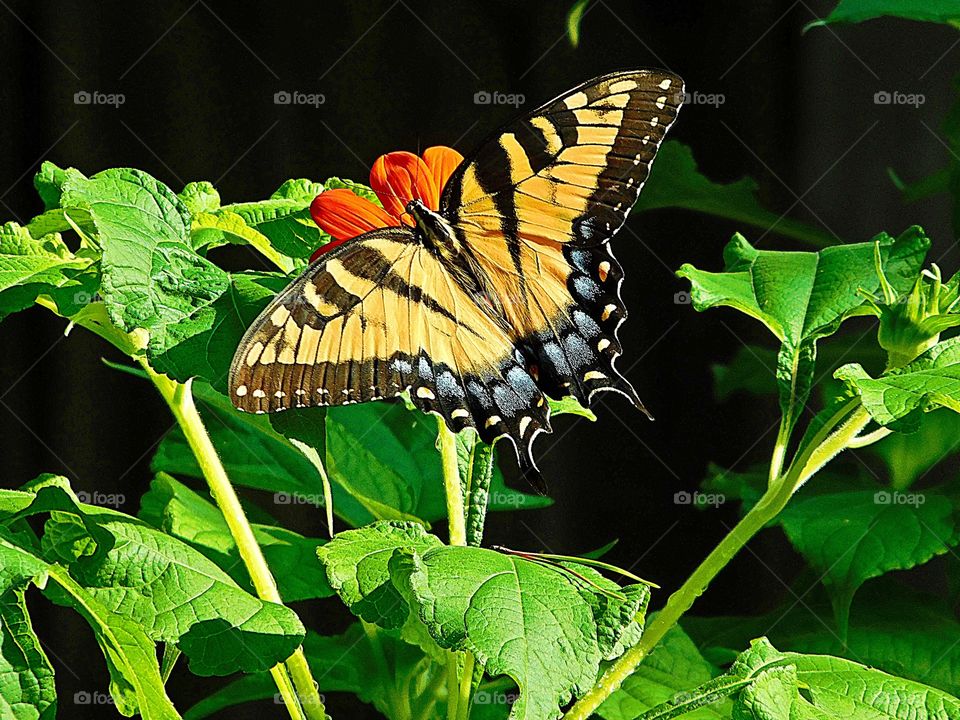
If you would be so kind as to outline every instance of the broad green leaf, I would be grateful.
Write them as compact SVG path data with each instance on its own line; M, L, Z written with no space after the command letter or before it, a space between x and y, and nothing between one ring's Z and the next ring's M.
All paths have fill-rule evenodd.
M34 185L44 204L46 210L51 210L60 206L63 189L69 177L84 177L81 173L73 168L63 169L49 161L44 161L33 179Z
M874 293L880 284L875 265L875 244L879 243L881 259L886 276L894 287L901 291L913 286L930 242L918 228L912 228L895 239L883 234L871 242L830 247L818 252L757 251L741 235L736 235L724 251L726 270L718 273L699 270L685 264L677 274L691 281L691 297L694 307L699 311L718 306L732 307L761 321L781 342L777 365L777 377L781 406L789 428L793 427L808 397L812 385L817 341L834 333L845 319L866 312L863 292Z
M427 662L419 649L391 636L356 623L340 636L323 636L308 632L304 644L304 651L321 693L347 692L372 705L389 720L404 720L410 718L410 707L424 708L436 700L435 682L445 677L445 666ZM276 697L276 685L266 672L245 676L200 701L184 713L184 720L199 720L244 703ZM433 714L429 718L440 718L440 714ZM442 702L437 708L437 713L442 710Z
M651 654L623 684L620 689L611 695L598 709L598 714L606 720L633 720L654 707L670 701L684 701L688 691L712 680L718 671L704 659L692 641L679 626L674 626L664 637ZM682 717L692 720L718 720L729 717L729 704L725 705L700 707Z
M194 215L192 229L192 242L198 248L212 249L228 243L249 245L263 255L282 271L288 274L294 270L295 263L275 249L266 236L246 223L240 215L227 209L221 209L214 212L200 212Z
M815 494L802 489L781 514L779 521L792 544L809 562L831 594L842 635L846 630L850 604L857 589L867 580L893 570L910 569L946 552L960 540L960 512L952 499L932 491L910 494L877 488L858 490L817 482Z
M206 181L189 182L178 196L191 215L195 216L201 213L214 213L220 208L221 200L218 192L212 184Z
M271 195L271 199L286 199L297 200L308 204L312 202L315 197L324 191L324 184L301 178L287 180Z
M33 629L24 599L26 585L33 583L41 587L46 583L48 565L30 553L17 547L4 537L7 533L0 526L0 716L17 720L52 719L56 712L57 701L53 669Z
M828 656L785 653L785 661L795 667L799 686L806 691L798 694L798 703L812 706L819 714L810 713L809 717L862 719L887 718L899 720L954 720L960 717L960 700L948 694L917 682L893 676L848 660Z
M247 327L253 322L272 297L288 283L289 279L280 274L246 272L230 274L228 286L223 294L202 312L193 316L190 321L168 329L166 347L152 349L151 362L154 368L181 383L194 376L205 379L221 392L226 392L227 376L233 356Z
M36 498L24 514L51 512L43 539L44 557L62 565L91 598L133 622L154 641L174 643L189 657L191 670L198 675L227 674L238 671L264 670L289 656L301 642L304 630L296 615L286 607L262 601L241 589L229 576L196 550L132 517L104 508L78 503L70 493L52 480L34 484Z
M342 188L350 190L359 197L368 200L378 206L382 207L382 204L374 191L369 186L352 180L335 177L330 177L323 184L325 189L329 190Z
M956 643L960 627L951 607L937 599L912 591L893 581L880 580L866 586L858 593L851 609L849 629L844 643L833 627L829 602L819 600L815 592L804 595L802 604L789 596L783 605L764 615L748 616L686 617L683 623L704 652L726 663L752 638L768 632L773 643L802 653L837 655L903 677L928 684L955 695L960 691L960 647Z
M20 587L0 592L0 716L14 720L52 720L56 714L57 700L53 669L32 626L24 598L24 588Z
M691 148L676 140L668 140L661 147L651 169L650 177L635 207L639 211L667 208L682 208L729 219L798 239L816 247L824 247L837 241L832 235L762 207L756 198L757 184L752 178L744 178L729 184L716 183L703 176L697 167Z
M835 377L843 381L860 396L864 407L878 424L891 426L897 430L908 432L917 428L922 413L941 406L960 413L960 336L939 343L912 362L902 368L892 370L876 378L872 378L859 364L846 365L836 370Z
M939 409L923 415L917 431L909 434L895 433L868 447L870 453L882 458L888 469L891 487L904 490L921 478L933 467L946 458L960 451L960 416L945 409Z
M149 332L151 353L155 355L165 351L185 336L194 334L215 316L211 304L228 289L228 274L194 252L189 243L190 215L180 199L166 186L142 171L127 169L110 169L88 178L68 178L61 201L67 211L78 209L89 213L96 228L102 251L102 295L111 320L126 333L141 328Z
M397 629L404 625L410 610L403 597L392 584L388 567L390 559L396 550L423 552L441 545L439 539L427 533L419 523L376 522L356 530L349 530L338 534L329 543L317 549L317 554L326 571L329 583L352 612L365 621L389 629Z
M0 526L0 594L5 610L4 621L10 618L6 601L12 596L19 597L22 605L22 593L29 582L45 590L52 599L77 610L91 626L108 666L111 678L110 691L121 713L130 716L138 711L145 720L176 720L180 718L166 694L161 680L153 644L135 623L109 610L73 580L64 568L49 564L26 549L18 547L2 536L7 533ZM39 641L29 628L22 625L16 628L4 626L0 639L2 643L0 685L4 691L0 705L17 702L20 718L51 717L56 707L45 699L51 690L52 672L38 648ZM29 680L31 674L41 682L30 705L23 702L21 680ZM9 647L18 637L26 643L18 648ZM4 666L9 662L17 663L18 669L9 672ZM24 662L34 663L27 668L22 667ZM14 690L10 683L16 683L19 690Z
M0 319L31 306L39 295L55 293L58 289L66 287L73 288L75 293L84 291L74 278L91 263L89 259L75 257L64 244L59 234L47 234L36 240L26 229L13 221L0 226Z
M810 23L807 28L841 22L857 23L881 17L894 17L939 23L954 24L960 23L960 8L954 0L841 0L826 18Z
M252 584L222 513L208 500L168 475L160 473L153 480L150 491L142 497L139 517L146 522L187 543L207 556L249 592L253 592ZM278 526L252 524L254 535L275 577L281 596L286 603L326 597L333 594L322 568L316 561L316 550L324 541L307 537Z
M294 259L306 260L319 247L329 241L330 237L315 224L309 212L309 201L302 198L277 197L257 202L239 203L226 205L223 209L239 215L248 225L268 238L272 246L281 254Z
M519 695L511 709L510 717L534 720L559 717L559 708L590 687L596 679L601 661L610 657L606 652L609 618L635 615L641 609L642 599L634 595L626 601L632 611L611 607L603 610L604 619L598 623L595 604L583 595L593 587L555 567L480 548L439 546L420 554L398 551L390 560L391 577L415 610L436 642L443 648L472 651L489 676L509 675L519 686ZM607 598L614 606L618 601Z

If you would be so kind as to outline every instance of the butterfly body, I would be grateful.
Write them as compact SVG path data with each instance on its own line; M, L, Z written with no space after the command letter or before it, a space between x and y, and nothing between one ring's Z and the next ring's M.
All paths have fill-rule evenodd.
M484 143L453 172L433 209L415 197L403 207L414 223L370 231L325 252L265 309L244 336L231 367L230 394L237 408L255 412L383 399L409 391L412 402L425 411L439 413L454 432L472 426L488 443L505 436L514 444L524 471L536 473L530 447L538 432L550 430L548 398L575 397L585 406L598 391L615 390L643 409L635 391L613 366L621 350L616 331L627 315L619 293L623 272L609 245L636 199L658 146L682 103L683 83L668 72L641 70L607 75L579 86L507 126Z

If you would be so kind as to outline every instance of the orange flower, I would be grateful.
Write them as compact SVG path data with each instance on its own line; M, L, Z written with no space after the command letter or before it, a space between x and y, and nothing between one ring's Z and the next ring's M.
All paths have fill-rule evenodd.
M325 191L316 197L310 207L311 214L318 227L335 239L316 250L311 257L311 261L346 241L371 230L404 224L413 226L413 222L406 210L406 205L413 199L419 199L429 209L438 211L440 195L450 176L464 158L457 151L444 145L427 148L422 157L403 151L392 152L379 157L372 166L369 179L370 185L382 204L383 208L345 188Z

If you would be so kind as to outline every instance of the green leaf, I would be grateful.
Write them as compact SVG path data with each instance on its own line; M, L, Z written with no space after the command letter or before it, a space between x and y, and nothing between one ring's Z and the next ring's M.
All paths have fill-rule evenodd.
M677 274L690 280L692 305L699 311L718 306L732 307L761 321L781 342L777 366L777 377L781 406L788 428L792 428L808 398L813 378L817 341L834 333L845 319L866 312L863 292L872 293L881 285L875 267L875 243L879 244L885 274L895 288L903 290L913 286L930 242L918 228L911 228L894 240L883 233L871 242L830 247L818 252L757 251L741 235L735 235L724 251L726 270L719 273L698 270L687 263Z
M582 406L576 398L572 396L568 396L559 400L548 399L551 415L555 415L570 414L584 417L591 421L596 421L596 416L589 408Z
M960 413L960 336L939 343L912 362L902 368L892 370L874 379L858 364L845 365L836 371L835 377L843 381L860 396L864 407L878 424L891 426L896 430L909 432L917 429L922 414L941 406Z
M834 23L857 23L881 17L896 17L920 21L953 24L960 22L960 8L954 0L841 0L826 18L810 23L806 29Z
M857 595L850 613L850 626L844 642L832 628L830 604L819 601L815 592L805 595L801 604L791 597L782 606L760 616L685 617L684 624L698 645L713 657L724 658L732 656L752 638L768 631L773 642L801 653L837 655L909 679L928 684L955 695L960 691L960 646L955 644L960 632L960 625L947 603L905 588L891 579L881 579L863 587Z
M697 167L691 148L676 140L669 140L662 145L651 169L650 177L635 207L639 211L667 208L681 208L729 219L800 240L816 247L824 247L837 241L831 234L763 208L757 200L757 184L752 178L744 178L729 184L715 183L701 174Z
M710 681L717 674L717 670L703 658L695 645L679 626L674 626L664 637L651 654L623 684L620 689L611 695L598 709L598 714L606 720L633 720L654 707L670 701L682 701L687 699L687 691ZM683 717L691 720L718 720L729 717L729 705L720 707L708 706L695 709Z
M149 331L151 352L155 355L165 351L185 335L194 334L215 316L211 304L227 290L229 282L226 273L194 252L189 243L190 215L183 203L169 188L142 171L127 169L110 169L89 178L69 178L65 186L62 201L66 210L78 209L89 213L96 228L102 250L102 295L111 320L126 333L141 328Z
M190 659L190 669L198 676L267 669L290 655L302 640L304 629L295 614L284 606L265 602L242 590L231 578L196 550L132 517L104 508L78 503L59 479L45 479L28 486L35 494L34 502L22 514L50 513L43 539L44 557L62 565L92 599L134 623L155 642L175 643Z
M420 553L396 552L389 563L392 580L415 607L434 640L443 648L472 651L489 676L510 675L521 691L512 707L510 717L536 720L559 717L559 708L592 685L597 676L601 660L607 659L610 617L632 617L641 610L642 598L636 595L627 599L628 608L606 608L603 621L598 622L595 603L584 596L592 587L559 568L482 548L439 546Z
M857 589L867 580L893 570L910 569L946 552L960 540L960 512L952 499L932 491L908 494L876 488L858 490L817 481L815 494L802 489L781 514L780 522L792 544L807 560L830 592L842 634L846 632L850 604Z
M147 720L178 720L179 716L166 694L161 680L153 644L136 624L109 610L74 581L63 568L49 564L26 549L17 546L4 537L6 531L0 525L0 593L4 606L4 620L9 619L7 599L18 594L22 605L22 593L29 582L46 589L46 593L58 602L75 608L90 624L107 662L111 678L111 693L121 713L128 716L138 712ZM17 702L21 714L15 717L52 717L56 705L47 701L51 690L52 672L41 653L37 654L39 641L29 628L22 625L15 628L4 625L0 637L2 641L0 685L4 690L0 704ZM18 698L21 679L29 682L32 676L41 681L29 705L24 703L27 693ZM8 647L17 637L27 643L18 648ZM17 664L19 669L9 670L5 667L8 662ZM23 667L23 662L33 663L28 667ZM27 616L16 614L13 619ZM17 691L10 683L17 683ZM48 578L57 584L48 583Z
M330 177L323 184L325 189L329 190L342 188L351 190L356 195L373 203L382 208L382 204L374 191L367 185L348 179L342 179L338 177Z
M222 513L208 500L168 475L161 473L154 478L150 490L141 499L140 518L168 534L185 542L201 552L232 577L235 582L251 593L254 589ZM276 579L281 596L286 603L327 597L333 594L322 568L316 561L316 550L324 541L306 537L281 527L253 523L252 527L255 537Z
M0 226L0 319L32 305L38 296L55 294L60 288L73 288L75 293L81 291L75 277L92 262L88 259L75 257L64 244L59 234L48 234L36 239L24 228L13 221Z
M309 200L279 197L261 201L226 205L223 209L239 215L249 226L268 238L272 246L280 253L290 258L306 260L319 247L330 240L330 236L322 232L309 214Z
M297 200L308 204L312 202L315 197L324 191L324 184L301 178L302 179L291 179L286 181L271 195L271 199L284 199Z
M154 368L180 382L196 377L205 379L221 392L226 392L227 378L230 364L244 332L278 291L288 284L289 279L280 274L244 272L230 275L228 286L220 297L188 322L168 328L165 347L152 347L151 362Z
M34 185L44 204L45 209L49 210L60 207L61 197L65 183L72 177L84 177L80 172L72 168L62 169L50 161L44 161L33 179Z
M56 714L57 700L53 669L32 626L24 598L24 588L20 587L0 592L0 715L15 720L52 720Z
M390 581L389 560L396 550L423 552L441 545L440 539L428 534L420 524L388 521L375 523L359 529L339 533L328 543L318 549L317 554L325 569L330 585L353 613L365 621L389 629L399 629L406 621L410 611L407 603Z
M926 474L929 470L947 457L957 453L960 448L960 417L956 413L942 409L933 411L922 416L917 432L908 434L894 433L867 448L869 452L882 458L888 469L891 487L899 489L907 488Z
M348 692L369 703L390 720L403 720L410 717L410 707L424 708L436 701L436 691L430 684L444 677L445 666L427 662L419 649L387 634L372 632L356 623L340 636L323 636L309 632L304 643L304 651L321 693ZM276 697L276 686L267 673L246 676L215 692L189 709L184 715L185 720L199 720L244 703Z
M177 196L192 216L202 213L215 213L220 207L221 201L219 193L213 185L206 181L189 182Z

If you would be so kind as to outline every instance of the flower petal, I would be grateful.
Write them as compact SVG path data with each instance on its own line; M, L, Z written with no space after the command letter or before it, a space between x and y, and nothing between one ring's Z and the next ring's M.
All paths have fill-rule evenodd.
M433 146L423 151L423 159L431 172L438 190L438 195L442 192L451 175L464 158L458 151L446 146Z
M325 232L335 240L322 246L311 256L311 261L345 241L372 230L389 226L399 226L399 220L371 202L356 195L348 189L340 188L322 192L314 199L310 207L311 215L318 226Z
M377 228L400 225L398 219L368 200L358 196L345 187L323 192L314 199L310 208L313 219L321 229L336 239L348 239Z
M423 160L415 154L403 151L396 151L381 156L374 162L370 175L370 185L388 212L411 225L413 221L404 216L407 203L412 199L420 199L428 208L438 209L439 195L432 173Z

